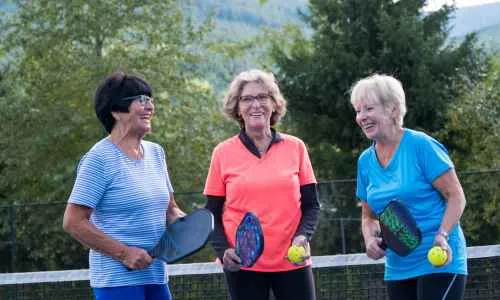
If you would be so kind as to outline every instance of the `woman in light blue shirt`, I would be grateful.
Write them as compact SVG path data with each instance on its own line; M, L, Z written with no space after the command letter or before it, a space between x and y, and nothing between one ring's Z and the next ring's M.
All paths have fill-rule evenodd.
M406 113L405 94L401 83L392 76L375 74L359 81L353 87L351 93L351 102L356 112L356 122L362 130L366 137L373 141L372 145L361 154L358 161L356 194L362 205L362 229L367 255L374 260L386 256L385 275L390 299L463 299L467 272L466 242L459 221L465 206L465 196L447 151L443 145L425 133L409 129L403 127L403 119ZM382 240L378 235L380 228L377 217L392 199L399 199L408 207L422 233L422 243L407 256L401 257L390 249L384 250L381 246ZM433 267L427 259L427 253L435 244L446 250L448 258L443 267Z
M97 300L120 299L149 300L172 299L166 281L166 266L161 260L153 260L146 250L152 249L159 240L165 230L167 221L172 221L185 214L176 206L173 196L173 190L168 173L164 150L160 145L143 140L144 135L151 131L151 121L154 115L155 109L151 88L145 80L135 76L117 72L108 77L98 88L95 98L95 110L99 120L109 135L98 142L84 155L78 166L77 177L66 208L63 227L73 237L89 248L90 283Z

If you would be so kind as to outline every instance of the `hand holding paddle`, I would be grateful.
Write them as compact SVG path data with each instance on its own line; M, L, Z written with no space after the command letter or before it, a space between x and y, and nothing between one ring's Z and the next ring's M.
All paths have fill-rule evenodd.
M121 253L119 259L127 268L129 270L143 269L148 267L151 263L153 259L148 253L147 251L141 248L133 247L127 247Z
M198 209L187 215L179 218L173 223L169 225L158 243L149 253L151 257L160 259L168 263L173 263L193 254L205 246L214 227L213 215L208 209Z
M223 264L224 268L232 272L239 271L241 266L241 261L240 257L236 254L236 252L235 248L229 248L225 250L223 258Z

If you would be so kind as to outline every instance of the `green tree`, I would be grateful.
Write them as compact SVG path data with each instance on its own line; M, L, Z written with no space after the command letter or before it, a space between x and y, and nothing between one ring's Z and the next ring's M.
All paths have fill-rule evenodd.
M457 170L473 170L466 173L458 173L467 198L467 204L463 219L463 224L469 243L473 245L494 244L500 242L500 214L498 210L500 203L500 147L500 123L498 118L500 113L500 56L491 61L491 69L484 81L480 82L472 90L463 85L463 94L456 102L451 104L446 111L446 124L438 133L438 137L448 141L448 147L456 165Z
M189 19L185 19L177 1L168 0L136 1L88 1L78 0L67 2L39 0L35 1L16 0L14 12L0 20L2 88L5 92L0 95L0 113L2 124L0 131L0 189L5 197L3 203L57 202L66 201L73 183L76 165L80 157L105 134L93 112L93 96L98 83L111 72L120 69L142 76L152 84L157 101L157 116L153 124L153 134L146 137L162 144L169 153L169 169L177 191L188 189L200 190L206 174L212 148L224 131L224 122L219 113L219 106L209 85L198 79L200 74L196 72L196 65L203 58L200 49L204 48L204 34L210 29L209 22L195 26ZM20 268L25 270L73 267L84 254L76 243L60 233L63 205L56 210L39 214L24 214L22 209L18 208L17 233Z
M282 87L289 102L291 128L310 145L313 163L320 178L345 178L355 176L355 162L361 150L369 144L355 124L353 110L349 101L349 90L354 82L375 72L393 74L402 81L407 95L408 114L405 120L405 125L412 128L420 128L432 133L444 125L444 113L446 105L455 101L459 93L455 87L465 81L473 85L482 71L483 63L481 52L474 48L474 35L469 35L460 45L448 44L446 27L453 8L447 6L433 13L425 14L421 11L425 1L417 0L403 0L399 1L385 0L370 1L356 0L330 1L324 0L310 0L308 13L304 13L304 19L313 31L311 36L298 32L277 38L271 53L277 65Z
M18 87L13 93L5 96L2 107L6 123L2 128L3 141L8 145L2 160L6 165L2 183L10 185L11 197L17 201L52 200L64 200L72 180L76 159L104 134L93 113L92 101L95 88L105 75L119 68L141 75L151 82L161 105L169 105L173 96L182 99L186 95L192 95L194 87L189 87L191 76L196 76L191 67L199 59L189 51L199 43L204 29L196 30L186 25L181 12L174 1L149 1L139 6L133 1L108 1L102 2L74 1L70 3L59 3L47 1L16 1L17 9L14 15L2 24L2 33L6 35L3 45L9 61L8 84ZM164 144L174 141L162 140ZM164 130L156 126L157 131Z

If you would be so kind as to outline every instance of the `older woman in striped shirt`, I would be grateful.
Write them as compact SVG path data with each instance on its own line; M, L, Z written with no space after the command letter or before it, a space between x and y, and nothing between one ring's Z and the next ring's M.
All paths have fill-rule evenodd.
M90 284L97 299L172 299L166 281L166 266L159 260L153 260L145 249L151 249L160 238L166 227L167 221L171 221L185 214L176 206L173 196L173 190L168 174L165 153L160 145L143 140L144 135L151 131L151 123L155 110L151 87L146 81L138 77L119 72L108 77L98 88L95 98L95 110L98 118L109 135L98 142L84 155L78 166L77 177L66 208L63 227L70 235L89 248Z

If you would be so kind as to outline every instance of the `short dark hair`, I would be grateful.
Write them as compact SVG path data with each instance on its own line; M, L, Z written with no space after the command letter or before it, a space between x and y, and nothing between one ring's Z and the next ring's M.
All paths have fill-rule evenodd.
M141 95L146 95L152 98L152 90L150 85L143 79L133 75L129 75L120 71L112 74L105 79L98 87L95 96L95 110L97 117L108 133L110 134L115 124L115 120L111 113L112 111L121 112L128 112L131 101L124 101L123 98Z

